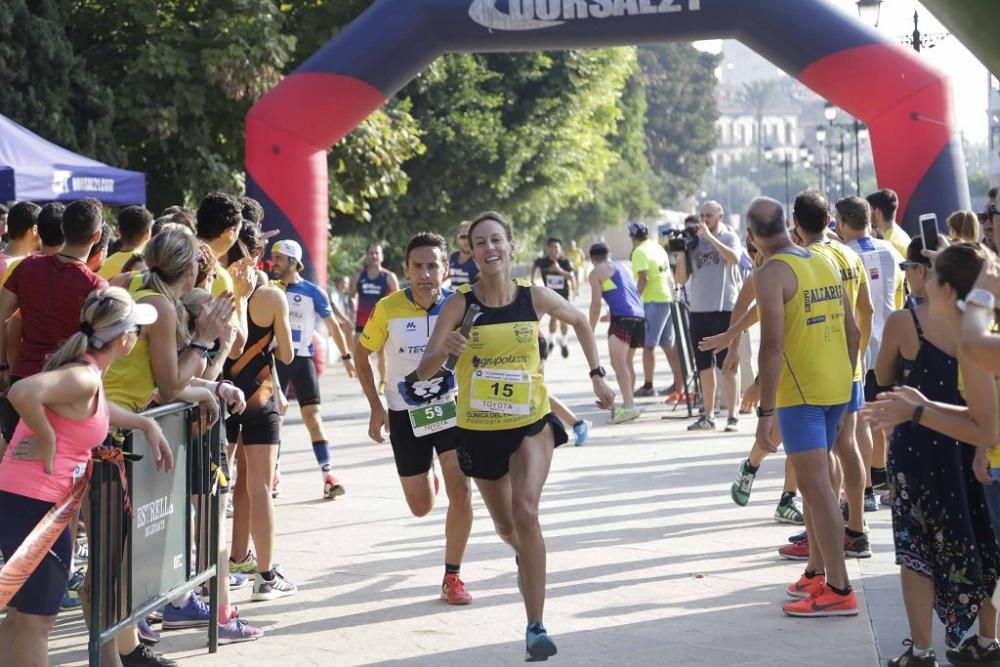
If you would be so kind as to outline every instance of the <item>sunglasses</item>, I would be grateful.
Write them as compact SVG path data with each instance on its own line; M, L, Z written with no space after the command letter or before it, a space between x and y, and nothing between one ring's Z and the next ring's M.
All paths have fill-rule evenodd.
M459 234L458 237L460 239L466 239L468 238L468 234Z
M905 272L908 268L926 267L926 265L919 262L904 261L899 264L899 269Z

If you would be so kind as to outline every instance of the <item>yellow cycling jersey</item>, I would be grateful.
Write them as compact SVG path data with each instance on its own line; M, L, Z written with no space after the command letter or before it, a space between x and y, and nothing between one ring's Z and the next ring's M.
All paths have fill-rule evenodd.
M859 255L849 247L839 242L831 240L812 242L807 249L812 252L827 257L834 265L840 274L843 286L848 296L848 302L854 306L853 314L857 317L857 305L861 286L869 284L869 278L863 261ZM859 349L857 362L855 368L854 381L861 381L863 377L863 370L861 362L863 351Z
M778 387L776 407L781 408L802 405L836 405L848 402L852 393L852 372L847 345L843 299L844 289L840 273L828 259L818 253L790 250L775 254L768 261L783 262L794 272L797 282L796 296L784 304L784 365Z
M472 430L493 431L520 428L534 423L550 412L548 395L540 370L541 363L538 339L539 322L532 301L530 285L523 281L517 281L517 290L514 302L499 308L486 307L477 299L471 285L461 285L457 291L465 296L467 306L476 303L482 310L471 331L465 351L459 359L456 370L458 390L458 427Z
M418 366L445 300L452 294L452 290L442 289L438 302L427 311L414 301L409 288L392 293L378 301L359 338L359 342L369 351L374 352L384 348L386 355L386 380L385 393L389 410L399 411L411 408L399 393L398 384Z

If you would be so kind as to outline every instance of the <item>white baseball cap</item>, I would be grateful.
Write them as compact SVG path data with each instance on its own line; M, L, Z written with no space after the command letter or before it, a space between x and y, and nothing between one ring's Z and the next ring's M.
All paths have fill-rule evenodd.
M297 242L293 240L279 240L273 244L271 251L272 255L279 253L296 261L300 271L304 268L302 263L303 253L301 245Z

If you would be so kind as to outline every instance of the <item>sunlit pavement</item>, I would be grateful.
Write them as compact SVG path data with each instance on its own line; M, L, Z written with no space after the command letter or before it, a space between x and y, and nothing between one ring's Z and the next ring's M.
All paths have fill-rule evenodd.
M585 447L566 445L557 450L540 511L550 558L545 622L560 651L551 661L569 665L639 665L870 666L898 654L907 632L892 551L889 509L866 515L872 529L873 559L848 563L862 612L855 618L793 619L783 616L784 587L799 576L803 564L779 559L775 549L799 529L772 521L782 482L783 455L776 455L762 466L749 506L740 509L730 499L729 486L752 441L754 419L742 417L740 434L688 435L687 419L663 405L661 399L643 399L643 417L627 425L613 426L594 407L585 359L575 343L568 360L556 353L546 368L550 389L595 426ZM277 504L278 533L276 559L301 590L297 596L264 603L249 603L249 588L234 594L242 617L267 629L259 642L226 646L210 656L203 630L166 631L158 649L185 665L511 665L523 662L525 618L516 586L513 553L495 537L482 501L475 495L475 524L461 573L476 601L468 607L450 607L438 598L443 568L444 488L432 513L421 520L411 517L402 496L389 447L367 441L368 408L356 384L337 367L323 378L325 424L332 442L335 471L348 493L333 502L321 500L322 486L305 430L292 407L281 456L282 492ZM62 614L52 639L52 664L85 665L85 634L80 612ZM938 631L938 656L943 663L944 649Z

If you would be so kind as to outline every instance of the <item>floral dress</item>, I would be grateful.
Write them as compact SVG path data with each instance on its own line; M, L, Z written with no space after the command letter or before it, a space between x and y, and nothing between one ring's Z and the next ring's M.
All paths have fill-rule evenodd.
M982 485L974 477L972 465L975 452L973 447L921 426L906 423L896 427L890 439L888 466L891 494L896 563L931 578L935 585L934 609L945 626L947 646L955 647L975 621L983 600L991 595L1000 573L1000 552L991 526ZM966 404L958 389L958 361L927 341L914 316L921 349L904 384L917 388L930 400L956 405Z

